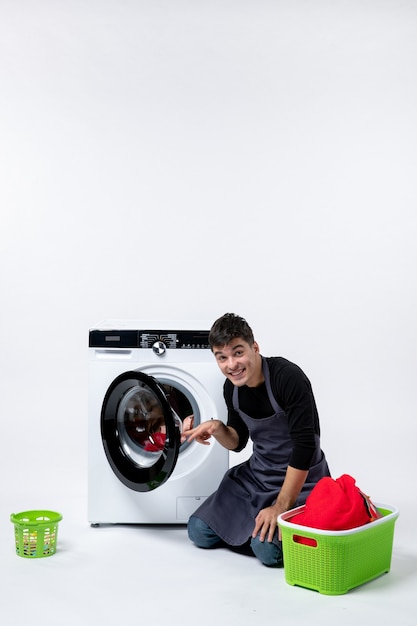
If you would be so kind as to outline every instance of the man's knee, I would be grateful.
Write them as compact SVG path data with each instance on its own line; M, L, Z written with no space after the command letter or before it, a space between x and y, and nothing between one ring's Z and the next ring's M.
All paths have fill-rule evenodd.
M187 527L189 539L197 546L203 548L212 548L218 546L223 543L220 537L200 518L196 516L191 516L188 522L188 526Z
M269 542L266 540L262 542L260 541L259 536L251 539L251 548L256 557L266 566L271 567L283 567L283 562L282 546L281 542Z

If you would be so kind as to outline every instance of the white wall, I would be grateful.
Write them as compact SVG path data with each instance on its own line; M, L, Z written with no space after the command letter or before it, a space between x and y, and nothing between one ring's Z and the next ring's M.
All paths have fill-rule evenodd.
M1 292L1 415L0 469L5 489L24 493L57 478L64 489L84 490L86 465L87 343L89 326L106 317L215 318L229 310L246 316L265 355L280 354L301 364L313 382L322 422L322 441L335 475L350 472L375 499L407 507L409 483L413 478L416 431L416 208L417 2L398 0L0 0Z

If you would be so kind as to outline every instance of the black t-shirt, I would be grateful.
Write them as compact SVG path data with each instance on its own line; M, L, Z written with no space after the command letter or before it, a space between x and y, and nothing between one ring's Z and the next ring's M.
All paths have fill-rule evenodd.
M270 372L271 387L274 398L287 415L289 431L294 447L288 464L297 469L308 470L316 448L316 440L315 435L320 435L319 417L310 381L300 368L283 357L267 357L266 361ZM257 387L249 387L245 385L238 388L239 406L242 411L254 419L272 416L273 409L268 399L265 382ZM227 379L224 385L224 396L228 410L228 425L232 427L237 431L239 438L239 445L234 451L238 452L246 446L249 438L249 433L247 427L238 414L233 408L232 397L234 385Z

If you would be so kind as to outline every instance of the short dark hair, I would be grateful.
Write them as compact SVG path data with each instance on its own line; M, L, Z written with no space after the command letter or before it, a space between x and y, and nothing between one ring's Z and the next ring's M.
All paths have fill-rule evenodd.
M223 346L229 344L231 340L238 337L241 338L251 346L254 342L254 336L252 330L244 318L232 313L226 313L215 321L209 333L209 343L212 350L214 346Z

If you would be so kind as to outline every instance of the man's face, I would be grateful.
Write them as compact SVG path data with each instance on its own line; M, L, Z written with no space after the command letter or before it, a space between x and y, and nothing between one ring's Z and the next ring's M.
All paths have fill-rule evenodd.
M255 341L252 346L240 338L235 338L229 344L222 346L213 346L213 353L219 367L222 372L234 385L239 386L247 385L253 387L257 386L264 381L262 370L262 363L258 345Z

